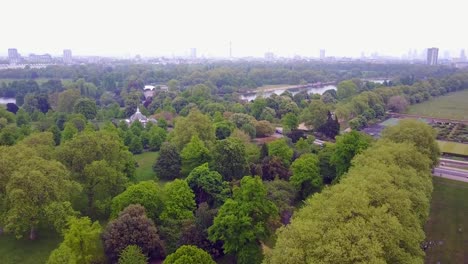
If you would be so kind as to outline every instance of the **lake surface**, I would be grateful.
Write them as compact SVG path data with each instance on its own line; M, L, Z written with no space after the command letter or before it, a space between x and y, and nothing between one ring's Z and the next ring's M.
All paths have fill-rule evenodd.
M5 104L5 105L9 103L15 103L16 105L16 100L17 99L13 98L0 97L0 104Z
M263 98L267 98L274 94L280 95L281 94L286 90L290 92L294 95L300 92L305 90L309 94L323 94L326 90L330 90L331 89L336 90L336 86L334 85L327 85L323 87L316 87L318 88L312 87L307 88L285 89L280 87L280 88L268 91L269 92L258 93L244 94L240 95L240 99L250 101L256 99L261 93Z

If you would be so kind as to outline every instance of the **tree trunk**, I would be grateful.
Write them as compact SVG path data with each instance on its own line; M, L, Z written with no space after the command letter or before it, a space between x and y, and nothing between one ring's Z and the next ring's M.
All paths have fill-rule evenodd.
M31 226L29 239L31 240L35 240L36 238L36 230L34 226Z

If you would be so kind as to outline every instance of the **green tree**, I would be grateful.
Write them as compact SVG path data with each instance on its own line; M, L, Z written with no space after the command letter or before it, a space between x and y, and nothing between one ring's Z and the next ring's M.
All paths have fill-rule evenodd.
M358 90L358 88L354 82L350 80L346 80L339 83L337 87L337 93L338 99L342 100L348 98L352 97L353 95L357 94Z
M70 122L66 122L65 125L64 129L61 135L61 141L66 142L64 141L70 140L74 137L73 136L77 134L78 133L78 129Z
M304 154L294 161L291 166L292 174L290 181L299 191L301 198L304 199L308 197L311 194L320 190L323 184L322 178L320 174L319 160L317 156L313 154Z
M227 182L234 179L240 179L244 173L245 169L247 165L246 158L246 152L244 144L238 139L231 137L221 140L216 142L213 155L213 161L215 170L219 172Z
M84 172L81 177L75 179L82 184L84 193L85 193L87 200L87 205L88 215L95 216L97 208L107 216L110 208L110 200L125 189L128 179L123 173L110 166L106 160L99 160L85 166Z
M255 126L256 136L259 137L265 137L270 136L275 133L275 129L272 124L268 121L264 120L260 120L262 121L255 122Z
M430 157L432 161L433 166L437 165L440 152L438 145L435 139L437 133L430 126L420 121L409 119L400 120L399 124L391 127L386 128L382 133L382 137L398 143L407 142L415 145L420 152Z
M297 115L293 113L287 113L287 114L283 116L281 122L285 131L289 131L297 129L297 128L299 125L299 119Z
M175 145L168 142L164 142L161 147L159 156L153 166L153 169L157 174L160 179L172 180L179 177L182 165L181 157Z
M51 252L51 253L47 261L47 264L77 264L78 262L75 255L71 249L63 243L61 243L59 247Z
M324 146L318 153L319 162L320 170L320 174L322 175L324 184L331 184L334 180L336 178L337 172L336 168L331 162L331 157L332 157L335 150L334 145L330 144L325 144L325 148Z
M203 142L214 142L215 138L215 134L214 127L209 117L203 114L195 109L190 111L189 115L186 117L178 117L175 121L174 129L171 133L170 139L176 146L180 150L182 150L186 144L190 142L191 138L196 134Z
M132 204L139 204L145 208L148 213L148 217L154 220L158 219L164 208L163 195L162 191L157 183L153 181L143 181L131 186L130 186L123 192L112 199L112 210L111 217L113 218L117 217L120 212L125 208Z
M152 126L149 130L148 132L149 136L148 148L152 151L159 151L164 141L166 140L167 134L166 130L158 126Z
M93 100L89 98L79 98L75 103L73 108L75 113L81 114L87 119L93 119L96 117L97 111L96 102Z
M129 151L133 153L134 154L139 154L143 152L143 146L142 141L140 137L135 135L132 135L131 140L129 147Z
M227 183L223 181L222 175L215 171L209 171L208 162L199 166L192 170L186 180L189 186L193 191L195 195L196 204L200 204L206 201L210 206L219 205L223 203L229 193L229 188Z
M200 165L210 161L211 159L210 152L203 142L195 134L191 140L183 149L181 153L182 163L182 175L187 175L195 168Z
M267 191L260 178L256 177L245 176L241 181L240 187L233 189L233 198L227 200L220 209L217 216L214 220L214 224L209 229L209 236L210 240L215 241L220 240L224 242L223 246L225 253L232 253L237 254L247 247L261 239L266 238L269 233L268 222L277 215L277 207L270 201L266 199Z
M48 263L56 263L58 257L63 258L64 263L70 262L83 263L91 263L94 261L103 260L102 251L100 240L101 226L97 221L92 224L91 220L87 217L78 218L74 217L68 218L68 227L64 233L64 239L58 248L51 253Z
M164 220L168 219L175 220L182 220L193 219L193 212L195 209L195 205L194 194L188 185L186 181L178 179L164 185L165 200L164 204L165 206L160 218L164 221Z
M156 260L157 259L162 259L165 255L163 244L159 237L157 230L152 220L147 218L144 207L137 205L130 205L120 213L118 218L110 222L107 226L101 237L104 245L104 249L105 253L111 261L116 262L118 259L122 251L129 245L135 245L141 248L144 255Z
M279 139L267 144L268 145L268 155L277 157L281 159L283 163L287 166L289 166L294 152L288 145L287 141L284 139Z
M74 109L75 104L78 99L80 98L80 94L79 90L72 89L68 89L60 93L58 99L57 111L60 112L71 113Z
M327 122L327 118L328 110L328 106L320 100L312 100L310 103L303 111L300 118L305 124L307 127L317 129Z
M371 137L365 134L354 131L350 132L337 137L335 146L335 150L332 156L330 161L336 168L337 176L337 180L342 175L347 172L351 165L351 161L353 157L361 152L365 149L369 147L372 141Z
M22 108L20 108L16 115L16 123L18 127L22 126L23 125L28 125L31 121L31 119L28 113Z
M8 181L5 194L7 201L5 220L5 231L15 233L16 237L21 238L26 231L30 231L29 238L33 241L36 237L36 230L38 225L45 221L45 208L53 202L60 202L68 200L70 196L79 187L70 178L69 173L63 165L55 161L50 161L34 156L28 159L22 160L21 164L13 173Z
M134 245L129 245L122 251L119 257L118 264L147 264L148 262L148 257L143 254L141 249L138 246Z
M166 264L188 263L207 264L215 264L210 255L205 251L195 246L188 245L184 245L177 249L177 251L167 256L164 262Z

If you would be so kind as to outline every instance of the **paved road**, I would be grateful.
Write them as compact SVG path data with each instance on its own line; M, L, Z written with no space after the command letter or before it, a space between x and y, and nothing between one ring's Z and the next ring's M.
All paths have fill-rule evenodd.
M434 168L433 176L434 174L434 176L446 178L459 181L468 182L468 171L458 170L450 168L444 167L436 167L438 168Z

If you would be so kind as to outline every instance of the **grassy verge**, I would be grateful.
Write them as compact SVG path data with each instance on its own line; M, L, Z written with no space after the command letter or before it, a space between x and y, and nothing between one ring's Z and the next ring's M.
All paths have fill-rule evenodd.
M468 144L459 143L455 142L441 141L437 141L441 151L445 153L461 155L465 155L468 156Z
M429 116L441 118L458 119L468 119L468 90L451 93L446 95L434 98L433 99L419 104L415 104L410 107L407 113L410 114Z
M156 159L159 155L159 152L145 152L141 154L134 155L135 160L138 164L138 166L136 170L136 181L154 180L156 179L156 175L152 168L153 164L154 164Z
M5 235L7 234L0 235L0 263L5 264L29 264L46 263L47 259L52 251L58 246L62 239L58 234L43 234L39 233L38 239L34 241L30 241L25 238L18 240L12 235Z
M426 258L425 263L468 263L468 253L466 250L468 247L468 202L468 183L460 182L442 178L433 177L434 187L431 204L431 211L429 219L425 226L426 236L426 241L430 241L434 244L426 250Z

